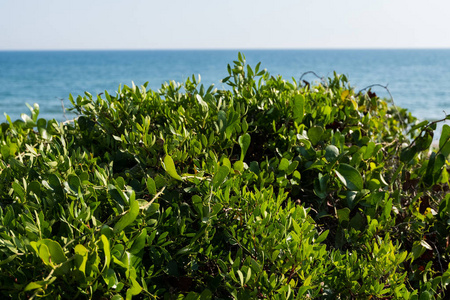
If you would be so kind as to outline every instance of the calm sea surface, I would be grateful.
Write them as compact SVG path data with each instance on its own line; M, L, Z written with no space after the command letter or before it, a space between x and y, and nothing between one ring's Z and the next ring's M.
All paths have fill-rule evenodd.
M106 90L113 94L120 84L131 85L132 80L137 86L149 81L149 88L158 89L164 82L172 80L182 82L193 74L200 74L204 84L208 85L213 83L219 88L225 88L219 81L227 75L226 66L236 60L238 51L226 50L209 50L187 51L163 50L165 51L34 51L0 52L0 122L6 121L5 112L14 120L20 117L20 113L30 113L25 103L38 103L41 109L40 117L64 120L62 102L66 108L70 106L68 99L69 93L75 97L87 91L94 95ZM249 64L254 67L258 62L273 75L281 75L288 81L293 77L298 80L304 72L313 71L321 76L332 76L334 71L347 76L352 86L361 89L372 84L387 85L397 105L408 108L414 115L422 119L436 120L445 117L444 112L450 113L450 50L248 50L243 51ZM387 93L381 88L373 88L379 96L388 97ZM317 80L314 76L309 75L304 78L309 81Z

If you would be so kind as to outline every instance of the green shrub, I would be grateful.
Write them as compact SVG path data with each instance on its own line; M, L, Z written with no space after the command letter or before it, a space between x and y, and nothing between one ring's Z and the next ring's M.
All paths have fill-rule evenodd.
M253 70L240 53L224 80L230 89L221 90L201 85L194 76L182 84L167 82L157 91L146 90L146 85L119 88L117 95L80 96L70 99L78 116L74 121L62 123L38 118L39 106L30 107L31 115L0 124L0 293L9 298L45 297L59 299L87 298L92 299L152 298L175 299L298 299L311 298L334 299L427 299L448 297L449 270L450 208L449 180L450 126L445 124L438 145L430 152L436 122L419 122L404 109L392 106L372 92L355 92L343 74L313 85L272 76L258 64Z

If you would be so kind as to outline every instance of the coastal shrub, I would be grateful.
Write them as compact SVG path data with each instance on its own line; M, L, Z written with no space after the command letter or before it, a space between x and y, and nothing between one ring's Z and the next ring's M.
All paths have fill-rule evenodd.
M194 75L183 83L167 82L156 91L134 85L120 87L116 93L70 97L77 119L63 123L38 118L39 105L30 106L31 113L14 122L9 117L0 127L0 293L7 298L94 299L377 299L443 299L449 296L450 208L449 178L450 126L444 123L440 137L434 138L437 123L450 119L449 114L437 122L419 121L406 110L380 98L371 90L356 91L342 74L316 82L286 81L280 76L272 76L258 64L253 68L245 63L245 57L240 54L222 82L229 87L222 90L203 86Z

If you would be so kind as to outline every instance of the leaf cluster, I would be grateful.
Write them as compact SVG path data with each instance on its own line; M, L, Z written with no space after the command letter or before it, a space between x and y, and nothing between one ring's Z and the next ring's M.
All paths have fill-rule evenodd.
M271 75L258 64L254 69L245 63L245 57L240 53L222 81L230 87L224 90L203 86L194 75L183 83L168 82L155 91L133 85L120 87L115 95L108 94L69 97L78 118L70 122L39 119L39 105L29 106L31 113L14 122L9 118L0 128L0 293L10 298L101 299L161 298L166 299L311 299L428 299L449 297L450 230L450 201L449 184L450 126L444 125L438 145L431 147L437 122L420 122L404 109L391 105L371 91L357 93L343 74L316 83L289 81Z

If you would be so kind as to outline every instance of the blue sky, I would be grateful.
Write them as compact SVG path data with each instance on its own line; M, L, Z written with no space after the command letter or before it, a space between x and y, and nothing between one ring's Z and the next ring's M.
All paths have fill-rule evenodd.
M174 0L162 1L124 0L0 0L0 50L123 49L276 49L284 48L295 49L322 48L450 48L450 1L444 0L308 0L261 0L257 1L239 0L192 0L188 1Z

